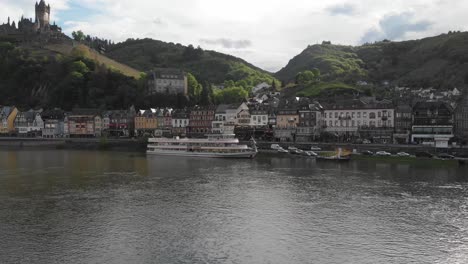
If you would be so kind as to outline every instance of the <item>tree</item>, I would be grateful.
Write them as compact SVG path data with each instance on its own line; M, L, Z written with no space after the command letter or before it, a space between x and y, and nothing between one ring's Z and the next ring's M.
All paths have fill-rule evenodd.
M74 40L81 42L81 41L85 40L85 34L80 30L76 31L77 32L73 31L72 33L72 36Z
M196 78L190 73L188 73L187 76L188 90L188 94L191 101L193 101L198 102L200 98L201 93L203 88L201 84L199 84Z

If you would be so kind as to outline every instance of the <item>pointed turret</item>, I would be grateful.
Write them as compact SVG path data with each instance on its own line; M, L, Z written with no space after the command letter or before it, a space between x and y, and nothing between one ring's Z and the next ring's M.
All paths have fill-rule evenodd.
M8 17L8 23L6 24L10 25L10 17Z

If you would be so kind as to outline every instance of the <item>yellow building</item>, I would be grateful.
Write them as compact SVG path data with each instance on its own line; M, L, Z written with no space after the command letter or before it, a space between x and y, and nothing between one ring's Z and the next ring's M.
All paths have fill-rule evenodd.
M149 110L141 110L135 117L135 135L143 135L145 132L152 133L158 128L158 123L157 116L153 108Z
M15 131L14 122L18 113L18 109L16 107L12 106L3 106L5 107L0 107L0 134L11 134L15 133Z
M287 109L289 110L280 110L277 115L276 122L276 127L279 128L296 128L299 123L299 116L297 110L291 110Z

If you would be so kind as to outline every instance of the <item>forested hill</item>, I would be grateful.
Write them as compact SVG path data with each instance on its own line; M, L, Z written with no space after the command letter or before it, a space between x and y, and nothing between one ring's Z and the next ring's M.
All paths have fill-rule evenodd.
M395 85L414 87L423 87L446 88L460 87L468 83L468 32L450 33L424 39L399 42L384 41L360 46L350 46L334 45L328 42L307 47L303 52L292 59L285 67L274 75L282 81L293 81L299 72L316 68L320 69L322 81L339 81L353 85L358 81L368 81L379 84L383 81L388 81Z
M221 84L226 81L231 81L236 82L236 85L244 87L257 85L259 83L265 81L271 83L274 79L271 74L254 66L239 58L233 56L211 51L204 50L191 46L187 46L150 39L130 39L124 42L112 45L107 48L106 56L137 69L141 71L147 71L156 68L161 68L170 67L179 68L191 73L201 82L207 82L213 84Z

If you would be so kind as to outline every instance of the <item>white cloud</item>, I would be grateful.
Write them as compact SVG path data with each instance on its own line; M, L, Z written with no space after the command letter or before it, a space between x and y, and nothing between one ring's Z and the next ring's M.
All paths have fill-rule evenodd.
M397 34L399 27L390 31L397 40L422 37L439 34L452 30L468 30L468 18L465 14L468 7L468 2L463 0L379 0L331 0L327 1L293 0L286 2L282 0L243 0L231 1L209 0L135 0L131 1L117 0L83 0L79 1L61 0L50 0L52 8L52 16L61 19L59 23L68 34L75 30L81 29L88 34L119 41L129 38L151 38L177 43L199 45L203 48L212 49L238 56L262 68L275 71L286 65L289 59L301 52L307 45L319 43L323 40L329 40L335 43L354 45L360 43L366 33L372 30L382 30L381 21L392 14L412 14L411 19L407 19L407 23L427 22L432 26L409 30L415 28L403 23L399 26L408 29L402 34ZM34 8L34 1L24 0L0 0L0 16L5 22L7 16L18 17L22 14L32 16ZM77 6L94 12L75 11L81 16L71 18L61 17L60 13L73 11ZM231 44L236 42L246 44L235 50Z

